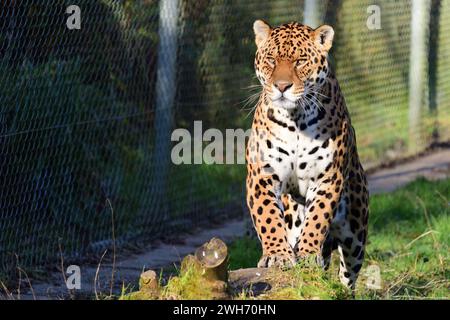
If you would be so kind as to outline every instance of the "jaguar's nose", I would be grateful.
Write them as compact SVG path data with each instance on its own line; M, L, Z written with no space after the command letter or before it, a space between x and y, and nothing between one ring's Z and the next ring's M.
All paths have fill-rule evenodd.
M289 89L293 84L292 82L284 81L278 81L273 85L282 93L283 93Z

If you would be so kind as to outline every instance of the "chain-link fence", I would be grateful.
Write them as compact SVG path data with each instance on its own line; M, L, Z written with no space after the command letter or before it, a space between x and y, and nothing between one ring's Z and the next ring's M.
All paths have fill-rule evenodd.
M170 1L92 0L5 0L0 2L0 241L0 279L7 279L20 267L36 272L57 262L62 254L66 259L80 259L100 253L113 242L113 225L115 241L122 244L170 235L197 225L241 214L245 165L173 165L170 161L170 133L175 128L193 129L194 120L200 120L204 129L249 128L252 116L244 106L246 98L255 92L247 87L257 83L253 71L254 41L252 24L255 19L265 19L274 25L291 21L303 21L304 1L174 0ZM450 134L450 0L432 1L427 29L424 92L417 136L419 140L411 136L408 99L410 57L411 1L320 1L320 20L333 26L336 32L332 60L343 89L356 131L361 155L366 167L373 167L384 161L401 158L418 152L435 142L449 141ZM368 6L374 4L381 8L381 29L372 30L367 27ZM65 12L72 3L80 7L81 29L69 29L66 23L72 13Z

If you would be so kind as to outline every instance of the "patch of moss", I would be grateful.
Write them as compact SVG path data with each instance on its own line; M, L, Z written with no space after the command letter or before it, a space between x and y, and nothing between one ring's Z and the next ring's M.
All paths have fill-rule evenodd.
M162 299L170 299L193 300L209 300L213 298L213 289L202 276L201 271L197 266L190 261L185 259L184 263L181 268L179 276L171 277L165 287L163 288L161 296Z
M123 295L118 299L121 300L157 300L157 298L153 295L150 293L146 291L143 291L139 290L141 291L132 292L128 294Z

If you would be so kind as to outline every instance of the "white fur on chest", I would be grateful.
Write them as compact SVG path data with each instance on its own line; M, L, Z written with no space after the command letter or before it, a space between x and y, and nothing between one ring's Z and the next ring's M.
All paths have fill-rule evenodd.
M300 132L299 135L299 141L297 145L298 154L297 157L297 167L296 174L298 178L303 179L307 179L316 178L319 174L324 172L326 168L330 163L332 158L332 151L330 147L330 142L326 148L322 147L326 139L313 139L307 136Z
M298 151L297 160L297 164L295 174L298 180L299 193L303 196L305 196L310 185L316 182L320 174L324 173L326 168L332 162L332 151L330 147L322 148L325 140L317 139L313 139L308 136L300 132L300 139L297 147Z
M266 150L270 164L276 174L280 177L283 182L283 192L289 192L294 187L302 196L306 196L306 192L311 184L316 182L320 174L325 172L325 170L332 160L333 152L331 146L331 140L324 148L324 142L329 138L324 136L314 139L318 131L315 125L303 131L297 130L291 131L286 128L280 128L273 132L274 137L271 138L272 144L272 148Z

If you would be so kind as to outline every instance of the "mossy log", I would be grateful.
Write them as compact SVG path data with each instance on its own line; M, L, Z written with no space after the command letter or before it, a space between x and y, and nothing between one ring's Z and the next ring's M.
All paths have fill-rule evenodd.
M211 240L204 244L196 250L195 255L196 260L198 261L201 267L203 277L209 281L221 281L226 283L228 279L228 272L227 268L228 260L228 249L225 243L221 240L217 238L212 238Z
M122 296L121 295L120 300L152 300L159 299L161 291L161 288L159 283L159 279L156 272L152 270L147 270L140 275L139 284L139 290Z
M133 299L166 299L171 298L172 292L174 298L179 299L188 298L203 299L229 299L235 295L245 291L250 293L254 296L271 289L267 275L269 269L259 268L242 269L228 272L227 268L229 258L227 246L223 241L217 238L213 238L201 246L195 251L194 255L188 255L182 260L180 270L179 276L171 278L166 287L160 288L159 278L156 272L152 270L148 270L141 274L139 282L139 291L129 294L126 298ZM194 294L198 288L202 292L198 294ZM187 289L190 294L185 294ZM188 284L185 283L188 278Z
M140 275L139 286L140 290L145 291L152 292L156 293L156 294L160 292L160 288L159 281L158 277L155 271L151 270L147 270Z
M230 293L234 295L244 292L251 294L251 296L257 296L270 290L273 285L270 277L272 270L268 268L248 268L235 270L229 272L229 281L228 281Z

